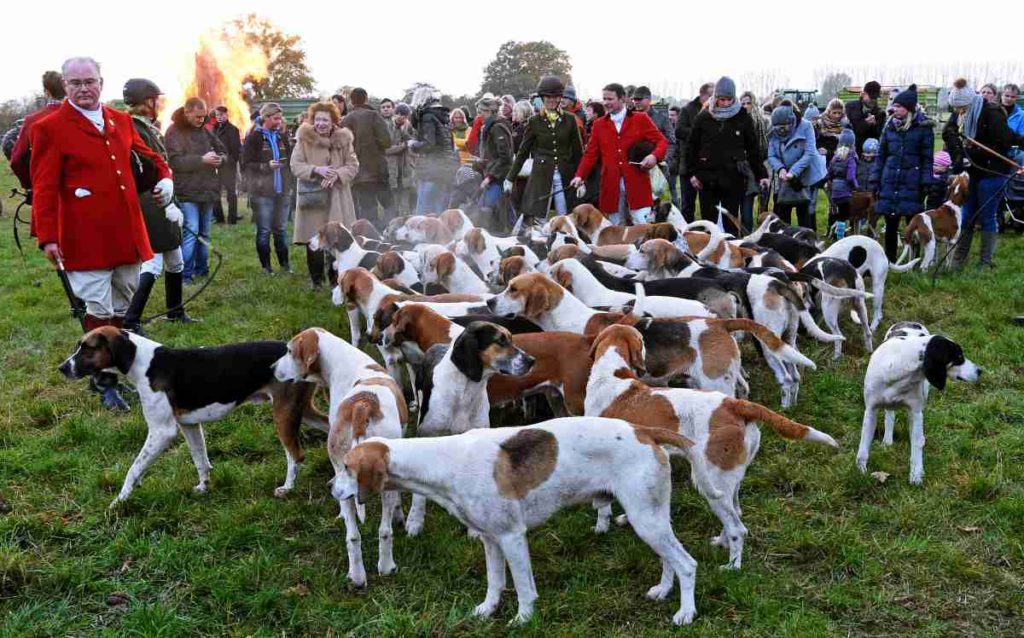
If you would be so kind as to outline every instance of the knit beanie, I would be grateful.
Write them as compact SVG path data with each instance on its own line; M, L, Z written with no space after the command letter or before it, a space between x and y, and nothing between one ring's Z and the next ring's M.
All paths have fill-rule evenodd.
M395 107L395 114L401 116L410 116L412 111L410 106L403 102L399 102Z
M897 94L892 103L902 106L911 112L917 111L916 110L918 102L917 84L911 84L907 89Z
M944 151L939 151L933 154L933 166L937 168L947 168L952 165L951 158L948 152Z
M949 106L956 108L962 108L970 105L974 100L976 93L973 88L969 87L966 79L962 78L957 78L949 92L948 99Z
M771 124L773 127L783 125L795 126L796 120L796 116L792 106L782 105L773 110L771 114Z
M804 117L808 120L813 121L821 116L820 111L816 105L812 103L808 106L804 112Z
M714 96L717 98L727 97L736 100L736 86L734 81L730 78L726 76L723 76L715 83Z
M856 139L853 130L848 128L844 128L841 133L838 140L838 146L854 147Z
M875 138L870 138L864 141L862 153L871 154L877 154L879 147L879 140Z

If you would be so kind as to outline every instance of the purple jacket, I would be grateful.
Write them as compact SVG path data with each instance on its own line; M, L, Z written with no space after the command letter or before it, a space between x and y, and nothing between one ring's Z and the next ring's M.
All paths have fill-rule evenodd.
M857 169L858 161L855 153L851 151L844 160L834 156L829 168L828 177L831 181L831 196L833 200L851 199L853 191L860 189L857 179Z

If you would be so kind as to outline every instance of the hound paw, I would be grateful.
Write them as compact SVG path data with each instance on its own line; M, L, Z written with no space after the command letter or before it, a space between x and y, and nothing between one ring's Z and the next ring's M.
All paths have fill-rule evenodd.
M719 566L719 570L724 571L737 571L741 569L741 565L739 561L733 561L731 560L727 563Z
M280 498L286 497L292 490L292 487L287 487L282 485L274 489L273 493L275 497Z
M208 489L208 485L206 482L202 482L193 487L193 492L197 494L203 494L207 493Z
M673 615L673 624L678 625L686 625L691 624L696 614L695 610L682 610L682 609Z
M360 569L358 572L349 571L348 576L351 586L357 589L365 589L367 585L367 580L365 571Z
M385 563L379 561L377 567L378 573L383 576L387 576L392 575L396 573L398 568L394 561L390 561Z
M673 585L663 586L660 583L652 587L646 592L646 599L658 601L665 600L671 592Z
M498 605L497 601L493 602L486 600L475 607L473 611L473 616L480 618L490 618L496 610Z
M915 470L910 473L909 480L910 484L915 485L921 485L923 482L924 473L923 470Z
M520 610L514 618L507 623L511 626L520 626L528 623L533 614L532 607L531 609Z
M866 473L867 469L867 465L868 459L867 457L862 457L858 456L856 462L857 466L861 473Z
M625 527L629 522L627 514L621 514L615 518L616 525L620 527Z
M422 531L423 527L423 521L418 521L412 520L407 518L405 526L406 530L407 536L411 537L415 537L419 535Z

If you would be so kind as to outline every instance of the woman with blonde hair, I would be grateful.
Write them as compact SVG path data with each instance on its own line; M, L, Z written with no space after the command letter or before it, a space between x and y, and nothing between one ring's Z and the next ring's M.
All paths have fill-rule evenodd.
M297 205L295 214L293 243L306 245L307 264L313 288L320 288L323 282L325 259L323 251L312 251L308 244L313 235L329 221L337 221L349 228L356 220L354 204L350 185L358 173L359 164L353 148L353 132L340 126L340 111L332 102L319 102L308 107L307 121L298 127L296 144L290 160L291 170L297 180Z
M470 151L467 145L467 140L470 129L468 116L465 110L461 107L456 107L451 112L449 116L449 124L455 148L458 153L460 166L471 166L473 163L473 155Z

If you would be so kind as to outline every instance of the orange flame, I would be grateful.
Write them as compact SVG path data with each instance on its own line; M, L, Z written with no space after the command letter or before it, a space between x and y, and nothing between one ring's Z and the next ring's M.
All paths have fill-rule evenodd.
M247 42L244 34L236 30L210 29L200 35L197 47L184 61L179 76L178 86L166 91L158 119L165 130L170 124L170 115L190 97L201 97L210 110L221 105L227 106L229 120L243 131L248 129L250 108L245 98L251 91L250 80L261 80L267 76L268 60L262 49Z

